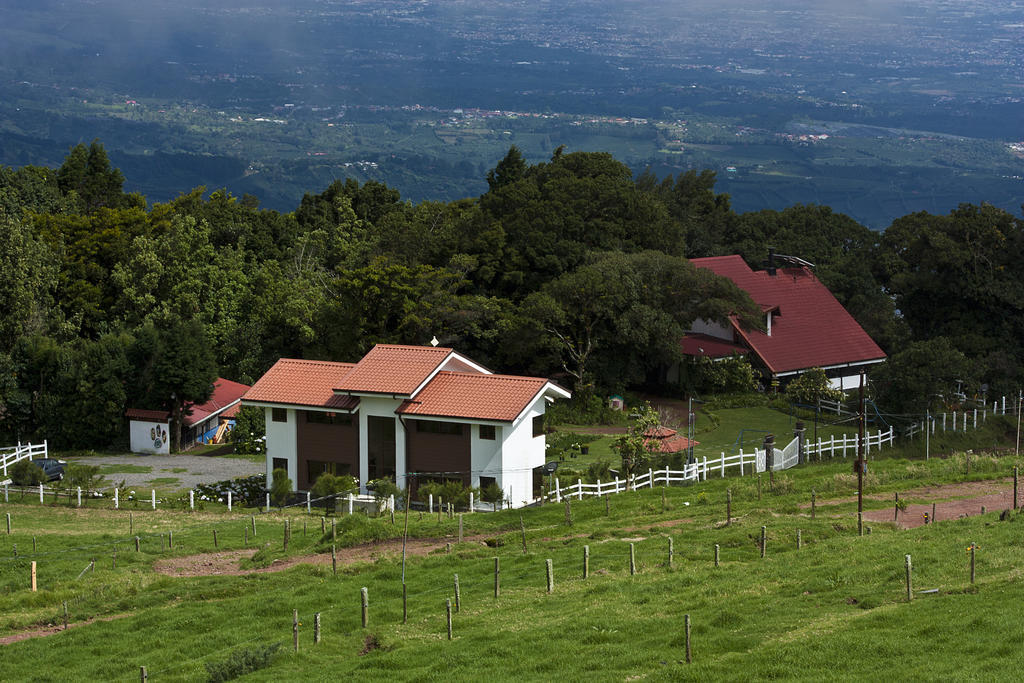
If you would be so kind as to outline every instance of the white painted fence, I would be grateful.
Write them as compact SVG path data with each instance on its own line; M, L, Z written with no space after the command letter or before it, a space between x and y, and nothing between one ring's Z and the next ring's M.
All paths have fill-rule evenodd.
M726 477L726 469L734 469L740 475L764 472L767 468L766 452L761 449L748 454L742 451L736 455L727 455L723 452L719 458L709 459L704 457L680 470L665 469L648 471L636 476L630 481L618 477L611 481L588 484L577 478L575 482L564 485L559 477L554 478L553 489L546 494L545 500L559 502L565 499L581 499L586 496L601 496L623 492L630 489L651 488L657 485L670 485L705 480L710 476ZM858 435L820 439L814 443L805 442L805 456L831 457L846 456L848 451L856 456L858 443ZM799 463L799 440L795 438L782 449L774 448L773 461L773 470L777 471L791 468ZM865 434L865 457L872 451L894 443L895 431L891 427L886 431Z
M27 459L48 458L48 446L45 439L42 444L27 444L23 445L19 442L16 446L4 447L0 447L0 482L8 477L8 467L13 465L20 460Z
M1020 399L1008 398L1004 396L989 405L985 404L980 408L969 408L957 411L938 413L929 416L924 420L912 424L903 430L903 436L913 438L919 434L923 434L926 428L926 423L930 420L931 433L944 432L964 432L977 429L985 423L989 414L998 415L1016 414Z

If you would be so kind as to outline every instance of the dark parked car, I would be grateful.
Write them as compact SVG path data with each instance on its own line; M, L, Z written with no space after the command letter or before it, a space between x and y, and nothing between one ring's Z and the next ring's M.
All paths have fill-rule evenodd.
M34 459L30 462L42 469L48 481L61 481L64 477L64 467L66 462L61 460L49 458Z

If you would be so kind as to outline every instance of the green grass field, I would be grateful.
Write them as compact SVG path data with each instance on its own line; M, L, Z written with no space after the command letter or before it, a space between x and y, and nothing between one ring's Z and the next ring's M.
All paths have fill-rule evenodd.
M142 665L154 681L204 679L206 663L223 661L241 647L283 643L269 668L250 674L246 680L294 680L353 674L362 680L591 679L600 680L757 679L1014 679L1024 659L1012 636L1024 627L1019 574L1024 558L1020 515L1001 523L997 511L908 530L873 522L870 535L858 537L850 462L841 459L776 473L774 491L754 477L713 479L690 486L629 492L609 498L570 502L571 526L564 505L463 516L466 543L458 544L458 520L410 514L410 537L435 540L436 549L407 562L408 622L402 623L402 564L394 554L343 565L334 576L329 564L300 564L282 571L230 576L173 577L154 572L155 562L221 551L260 547L247 567L269 567L292 558L331 551L331 533L321 534L319 517L297 509L267 514L206 503L203 511L111 510L108 501L91 501L87 509L13 498L0 509L0 638L61 623L65 601L75 628L0 646L0 680L137 680ZM974 454L968 477L966 455L922 459L915 443L870 462L865 509L891 509L894 490L911 503L930 499L919 487L1008 477L1021 459ZM356 515L337 519L339 557L369 541L380 543L401 536L402 521ZM980 448L1013 430L995 420L983 431L958 437L963 448ZM453 618L454 640L446 640L445 601L454 597L454 574L459 576L462 608ZM915 590L939 589L905 602L904 554L912 554ZM692 616L693 664L683 663L685 614ZM976 583L970 584L967 546L978 543ZM361 627L360 588L369 589L369 627ZM300 613L299 652L292 652L292 609ZM313 613L322 613L323 642L313 644ZM37 561L39 591L29 592L29 562ZM500 558L501 597L493 594L494 558ZM545 559L554 567L554 591L546 593ZM726 490L733 492L732 524L725 525ZM590 577L582 579L583 546L590 548ZM768 530L766 558L758 550L762 525ZM284 520L291 521L291 544L283 550ZM636 552L637 574L629 574L630 543ZM818 499L813 520L807 506L813 489ZM526 527L527 553L522 550L519 520ZM2 526L4 512L12 516L12 534ZM714 567L714 545L720 546L721 566ZM668 566L669 537L674 543L673 567Z

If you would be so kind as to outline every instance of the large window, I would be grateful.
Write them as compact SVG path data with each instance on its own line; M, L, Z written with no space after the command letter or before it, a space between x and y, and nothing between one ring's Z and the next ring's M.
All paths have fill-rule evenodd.
M287 422L287 409L281 408L272 408L272 422Z
M325 473L329 473L333 475L346 475L350 474L351 466L345 463L338 463L323 461L307 460L307 480L312 487L321 474Z
M306 419L306 423L324 424L341 425L350 426L352 423L352 414L316 411L305 411Z
M544 428L543 415L539 415L535 417L534 416L532 425L533 429L533 437L544 436L545 433Z
M485 440L495 440L496 436L496 430L494 425L479 425L479 438Z
M418 420L416 423L416 431L423 433L443 434L450 435L461 435L463 432L463 425L458 423Z

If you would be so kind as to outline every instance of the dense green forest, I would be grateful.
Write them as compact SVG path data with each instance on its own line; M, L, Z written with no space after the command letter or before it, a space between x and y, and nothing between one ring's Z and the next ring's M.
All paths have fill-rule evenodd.
M144 197L123 192L124 178L96 142L72 148L60 168L0 168L0 441L47 438L61 448L104 447L123 440L125 407L181 409L184 402L208 397L214 376L252 382L280 357L353 360L379 342L423 344L433 338L499 370L558 377L573 389L581 406L609 392L644 386L672 392L686 388L659 386L664 368L679 359L679 337L695 318L722 319L734 311L757 325L757 307L730 282L691 266L686 258L737 253L759 267L769 247L813 261L818 275L892 358L871 375L879 404L894 412L922 410L941 393L948 401L959 379L967 392L1015 393L1022 378L1024 311L1024 223L992 205L962 205L948 215L913 214L900 218L879 234L821 205L737 214L709 171L665 177L633 173L609 154L556 151L548 162L528 165L515 147L486 174L487 191L478 198L410 203L382 183L335 182L318 194L308 193L292 213L260 209L258 198L196 188L167 203L148 206Z

